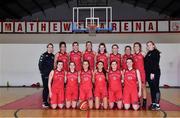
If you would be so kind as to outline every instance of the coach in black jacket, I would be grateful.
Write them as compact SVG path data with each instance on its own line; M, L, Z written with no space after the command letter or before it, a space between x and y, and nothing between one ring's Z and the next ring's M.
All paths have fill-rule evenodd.
M49 107L48 98L49 93L48 86L48 77L50 72L53 68L54 60L53 48L53 44L51 43L50 42L47 46L47 51L40 56L39 62L38 66L39 64L39 69L40 71L43 84L43 96L42 94L43 100L43 108L45 108Z
M151 109L154 110L159 110L160 108L159 102L160 100L160 92L159 85L160 77L161 73L159 64L160 60L160 54L159 50L157 50L155 45L154 42L150 41L148 41L147 44L148 53L147 54L145 57L144 63L145 63L146 78L148 82L150 88L152 104L151 105Z

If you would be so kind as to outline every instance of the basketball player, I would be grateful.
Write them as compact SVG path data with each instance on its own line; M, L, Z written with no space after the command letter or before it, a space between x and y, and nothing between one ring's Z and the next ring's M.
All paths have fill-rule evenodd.
M87 100L89 104L89 108L92 109L93 107L93 99L92 86L93 88L92 83L93 73L91 69L90 71L90 66L89 61L85 60L83 62L83 68L81 72L80 73L80 89L79 102L81 102Z
M66 75L66 81L65 79L66 85L66 90L65 94L66 104L66 108L71 108L69 107L76 108L78 97L78 75L79 75L77 71L75 71L75 66L76 66L74 62L70 62L69 65L69 70Z
M90 64L90 69L94 71L95 63L95 58L96 54L92 49L92 42L91 41L87 41L86 44L86 49L84 53L83 54L83 60L88 60Z
M56 52L54 63L54 67L56 67L57 61L62 61L64 65L63 69L64 71L68 71L68 63L69 59L68 58L68 54L66 52L66 43L64 42L60 42L59 44L59 48L60 50L57 54Z
M127 58L127 69L123 70L123 79L124 83L123 98L124 107L127 111L129 109L131 104L132 104L132 106L134 110L138 110L139 109L138 98L141 97L141 78L139 70L133 68L133 59L131 58ZM137 87L137 83L138 81L138 85Z
M49 79L48 83L49 91L50 101L52 109L56 109L58 106L61 110L63 108L64 104L64 89L65 75L65 71L63 71L63 62L61 61L57 61L57 65L56 69L51 71L49 75Z
M119 46L117 44L113 44L112 47L112 52L109 57L110 59L109 58L110 62L111 62L115 60L117 62L118 66L118 70L120 70L121 62L121 54L118 53Z
M110 69L108 73L108 80L109 86L108 90L109 96L109 106L111 110L114 106L114 103L118 103L117 104L118 109L121 109L123 105L122 104L122 97L123 99L122 92L122 86L121 84L122 74L120 70L118 70L118 64L115 60L111 62L110 65Z
M70 52L69 56L70 54L70 61L75 62L76 67L75 70L77 71L81 71L81 64L82 54L79 50L79 46L78 42L73 42L72 46L73 48L74 49Z
M95 91L94 90L95 102L95 108L98 109L100 108L101 99L103 102L102 102L103 104L103 108L106 109L107 109L108 105L107 96L108 98L107 94L107 90L106 75L106 70L105 70L103 65L104 65L102 61L98 61L100 62L97 62L97 70L95 70L94 75Z
M142 52L142 47L140 43L139 42L135 42L133 46L134 50L133 58L134 60L134 68L139 70L141 76L142 88L142 95L143 99L142 108L145 109L146 109L146 100L147 102L146 97L146 79L144 65L144 59L145 53Z
M96 62L102 61L103 63L104 61L104 67L107 72L108 68L108 56L105 44L103 43L101 43L99 44L98 53L96 57Z
M125 69L127 69L127 65L126 62L127 58L133 58L133 55L131 54L132 48L131 50L131 46L127 45L127 47L126 45L124 51L125 53L122 57L122 67L123 71Z
M42 95L43 101L42 107L44 108L48 108L49 106L49 102L48 98L49 94L48 85L48 78L49 74L53 68L54 60L54 56L53 51L54 51L53 47L54 47L52 43L49 43L47 46L47 51L41 55L39 60L39 64L38 64L41 75L42 80L43 84L43 91Z

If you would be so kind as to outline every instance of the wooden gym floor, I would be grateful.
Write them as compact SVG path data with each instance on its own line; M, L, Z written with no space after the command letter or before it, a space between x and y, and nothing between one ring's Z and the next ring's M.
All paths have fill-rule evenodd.
M60 110L42 109L41 106L41 96L42 88L6 88L2 87L1 89L0 87L0 117L14 117L18 118L27 117L180 117L180 88L161 88L161 109L163 109L159 111L143 110L136 111L130 110L127 111L123 110L92 110L88 111L72 110L71 109L67 110ZM148 94L148 100L150 103L150 97Z

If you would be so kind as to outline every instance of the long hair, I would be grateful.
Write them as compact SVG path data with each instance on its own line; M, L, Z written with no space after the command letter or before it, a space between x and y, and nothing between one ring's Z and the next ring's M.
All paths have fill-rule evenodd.
M145 44L148 45L148 43L152 43L150 44L154 45L154 49L155 49L160 53L161 53L157 48L154 42L153 41L149 41Z
M99 47L98 49L98 53L100 53L100 47L100 46L104 46L105 50L104 49L104 53L107 53L107 51L105 43L100 43L98 47Z
M92 47L92 42L91 41L87 41L86 43L86 47L89 42L91 45L91 46ZM92 52L92 49L93 48L91 48L91 50ZM87 50L87 49L86 48L86 50Z
M119 63L115 60L112 60L110 63L110 70L112 70L112 67L111 66L114 61L117 65ZM116 71L118 68L117 66L117 68Z
M134 45L139 45L140 51L141 53L142 49L142 46L140 42L135 42L133 45L134 48L136 46Z
M106 78L106 73L107 73L104 67L104 62L102 61L98 61L96 64L97 67L98 63L102 63L103 65L102 71ZM98 67L95 68L98 70Z
M63 41L59 43L59 48L61 53L61 46L64 45L66 49L66 43Z

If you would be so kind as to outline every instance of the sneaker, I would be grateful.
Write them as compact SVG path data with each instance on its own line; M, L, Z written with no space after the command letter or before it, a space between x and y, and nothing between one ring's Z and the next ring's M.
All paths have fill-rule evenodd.
M156 110L160 110L160 105L158 104L156 104Z
M156 104L152 104L151 106L151 110L156 110Z
M49 108L49 104L47 103L43 103L42 106L44 108Z

